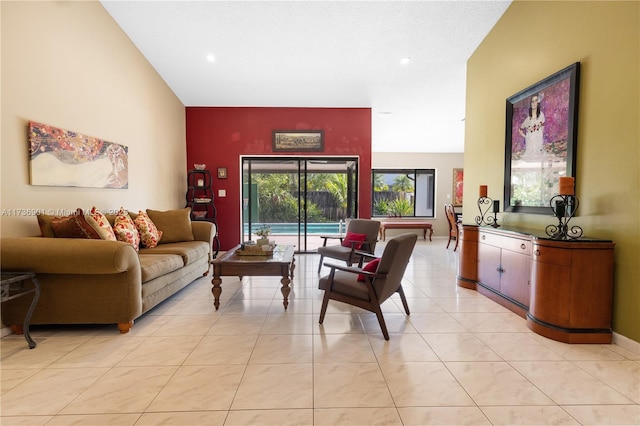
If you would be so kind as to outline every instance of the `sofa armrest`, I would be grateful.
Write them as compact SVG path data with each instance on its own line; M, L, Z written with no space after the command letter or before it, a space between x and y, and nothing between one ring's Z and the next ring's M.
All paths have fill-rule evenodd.
M1 238L0 243L0 266L2 270L13 271L29 271L37 273L62 274L114 274L129 271L135 268L140 269L138 254L131 245L123 242L92 239L55 238L37 237L16 237L14 238Z
M194 236L194 240L199 241L203 241L208 242L211 247L216 233L216 226L214 223L206 221L192 221L192 231Z

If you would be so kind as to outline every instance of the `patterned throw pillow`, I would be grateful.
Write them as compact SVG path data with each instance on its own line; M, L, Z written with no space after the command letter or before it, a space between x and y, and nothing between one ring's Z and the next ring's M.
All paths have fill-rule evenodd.
M376 272L377 269L380 262L380 259L375 259L363 266L363 271L372 272ZM359 274L357 278L358 282L359 281L365 282L365 278L364 274Z
M82 209L78 208L75 213L70 215L64 216L60 216L44 214L37 214L37 219L41 234L42 237L55 238L57 237L53 229L52 224L54 220L57 220L59 228L63 218L64 219L68 219L72 218L78 214L83 214Z
M162 232L158 230L153 221L149 218L145 212L139 211L137 216L134 221L135 224L140 234L140 237L143 247L150 248L156 247L162 236Z
M115 218L113 228L115 235L118 240L132 245L135 250L138 251L140 242L140 234L134 222L125 209L121 207Z
M55 217L51 220L50 225L56 238L73 238L96 239L100 239L100 236L87 221L83 213L82 209L78 208L76 214L62 217Z
M115 234L111 225L104 214L99 211L94 205L89 214L85 216L88 222L98 233L103 240L117 241Z

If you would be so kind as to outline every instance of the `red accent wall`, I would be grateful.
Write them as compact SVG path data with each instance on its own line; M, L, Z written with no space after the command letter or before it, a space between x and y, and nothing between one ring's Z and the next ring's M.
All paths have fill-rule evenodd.
M240 156L265 155L303 156L307 155L359 156L359 217L370 218L371 195L371 108L276 108L244 107L186 107L186 117L187 166L192 169L194 163L205 163L214 176L213 188L222 250L227 250L240 243L241 203L241 193ZM273 153L272 148L272 130L317 130L324 129L324 152L297 152ZM216 179L218 167L227 167L227 179ZM220 189L226 190L226 197L217 197Z

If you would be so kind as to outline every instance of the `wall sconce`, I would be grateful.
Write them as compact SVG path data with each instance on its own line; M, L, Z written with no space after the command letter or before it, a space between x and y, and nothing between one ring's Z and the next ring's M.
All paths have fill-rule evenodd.
M498 200L493 200L487 196L488 192L488 188L487 185L480 185L479 192L479 198L477 202L480 214L479 216L476 216L475 221L478 226L485 224L496 228L500 226L497 221L497 214L500 208ZM489 211L492 207L493 217L490 216Z

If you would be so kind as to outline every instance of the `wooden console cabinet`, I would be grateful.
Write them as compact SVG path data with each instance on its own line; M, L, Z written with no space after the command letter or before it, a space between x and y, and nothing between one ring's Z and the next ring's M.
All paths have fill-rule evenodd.
M549 338L568 343L611 343L611 328L613 287L614 242L584 238L572 241L559 241L544 237L529 230L487 228L469 225L460 225L460 254L457 282L459 286L476 290L525 318L528 326L532 331Z

